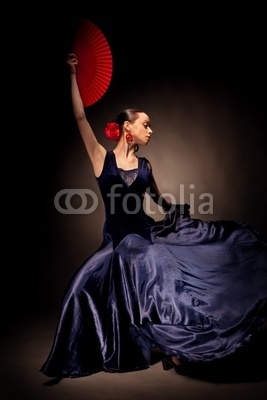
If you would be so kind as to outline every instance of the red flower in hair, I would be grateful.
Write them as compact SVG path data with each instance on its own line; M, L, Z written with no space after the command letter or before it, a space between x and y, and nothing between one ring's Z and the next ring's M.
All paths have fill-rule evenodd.
M120 129L118 123L114 122L108 122L104 130L105 134L108 139L115 140L119 140L120 136Z

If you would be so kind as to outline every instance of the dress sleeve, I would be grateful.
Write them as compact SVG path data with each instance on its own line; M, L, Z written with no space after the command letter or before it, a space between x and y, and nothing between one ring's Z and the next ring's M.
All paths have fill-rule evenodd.
M172 204L167 201L162 195L159 189L153 174L152 167L151 163L146 159L147 166L150 172L150 178L149 185L147 189L147 194L151 197L154 202L162 207L165 212L169 211L171 208Z

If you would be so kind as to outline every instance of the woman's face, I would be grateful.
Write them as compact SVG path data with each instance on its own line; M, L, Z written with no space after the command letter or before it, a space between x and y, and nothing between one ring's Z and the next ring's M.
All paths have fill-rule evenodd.
M134 142L134 144L143 145L147 145L150 139L153 132L150 125L150 120L147 114L143 113L138 113L138 117L134 122L129 124L130 129L130 133L132 134Z

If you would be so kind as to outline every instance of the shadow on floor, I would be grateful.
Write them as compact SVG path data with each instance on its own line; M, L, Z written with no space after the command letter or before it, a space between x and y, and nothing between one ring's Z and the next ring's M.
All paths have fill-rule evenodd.
M251 341L249 345L236 353L225 358L224 359L201 363L192 363L188 365L189 369L189 375L197 379L213 382L224 383L234 383L267 381L267 330L262 328L258 333Z
M262 329L246 348L236 352L235 354L227 357L225 359L207 362L193 363L189 363L185 366L189 369L184 375L199 380L216 383L243 383L267 381L267 366L266 362L267 354L267 329ZM161 362L161 353L156 349L152 351L151 361L151 365ZM51 379L43 384L46 386L52 386L60 383L64 377L59 377Z

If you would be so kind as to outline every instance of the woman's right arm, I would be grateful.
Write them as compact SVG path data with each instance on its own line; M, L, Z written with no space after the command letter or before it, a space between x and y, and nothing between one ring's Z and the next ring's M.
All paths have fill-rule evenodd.
M103 167L105 157L106 153L106 149L99 143L86 117L84 106L82 100L77 82L76 72L78 63L77 57L73 54L69 54L66 62L69 68L70 73L71 85L71 95L73 111L77 124L80 133L88 154L93 166L94 173L97 177L101 174Z

